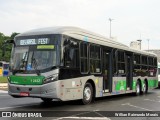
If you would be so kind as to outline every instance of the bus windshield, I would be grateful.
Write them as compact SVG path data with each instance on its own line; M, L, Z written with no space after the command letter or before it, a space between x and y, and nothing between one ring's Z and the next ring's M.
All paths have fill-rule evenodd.
M32 46L32 48L30 51L29 46L24 46L26 47L16 47L13 54L13 58L11 60L11 70L26 71L33 71L31 72L38 70L44 70L44 69L52 67L57 65L56 54L57 54L56 50L52 49L37 49L35 45L35 49L36 48L35 50Z

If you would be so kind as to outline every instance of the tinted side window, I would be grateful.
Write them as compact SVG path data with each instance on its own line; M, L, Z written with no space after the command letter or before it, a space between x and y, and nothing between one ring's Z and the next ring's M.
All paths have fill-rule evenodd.
M117 60L118 66L118 74L125 74L125 53L122 51L118 51L118 62Z
M99 46L92 44L90 46L90 72L93 73L101 73L101 50L100 46Z
M88 73L89 69L88 62L88 44L86 42L82 42L81 44L80 42L80 69L81 73Z
M140 58L140 55L138 54L134 54L134 76L141 76L141 67L140 60L141 62Z

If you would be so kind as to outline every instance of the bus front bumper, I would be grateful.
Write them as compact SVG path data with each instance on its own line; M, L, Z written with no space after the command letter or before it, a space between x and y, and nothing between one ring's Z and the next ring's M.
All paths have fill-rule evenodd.
M53 82L51 83L50 83L42 85L20 85L12 84L8 83L8 94L12 96L30 97L46 98L61 99L58 96L57 90L58 91L56 88L57 84L57 82Z

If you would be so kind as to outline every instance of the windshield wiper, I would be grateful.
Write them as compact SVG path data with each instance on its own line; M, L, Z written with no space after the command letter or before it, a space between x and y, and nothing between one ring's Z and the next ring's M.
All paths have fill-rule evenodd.
M26 70L27 60L26 62L23 58L21 61L22 65L21 63L19 67L17 68L19 69L13 70L13 75L14 75L18 72L24 72Z
M40 70L37 69L37 65L38 67L37 62L35 58L32 58L32 64L38 76L40 75Z
M28 51L27 53L26 51L24 58L21 59L20 64L17 70L13 70L13 75L14 75L18 72L24 72L26 69L27 64L27 60L26 59ZM24 69L23 70L23 68L24 68Z
M21 63L22 63L19 68L20 70L21 68L24 69L22 68L26 69L27 61L26 59L27 57L28 52L26 52L24 58L21 59Z

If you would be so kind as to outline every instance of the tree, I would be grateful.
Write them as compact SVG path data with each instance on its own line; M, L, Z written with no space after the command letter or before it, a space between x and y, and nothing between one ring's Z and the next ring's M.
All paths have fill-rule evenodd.
M0 49L1 47L0 52L0 62L1 60L9 62L11 53L11 49L12 45L11 44L6 46L6 49L5 56L2 57L2 46L4 41L10 39L14 39L15 36L19 34L20 33L14 32L10 35L12 36L6 36L2 33L0 31Z
M12 39L14 39L15 36L19 34L20 33L14 32L13 32L10 37Z

